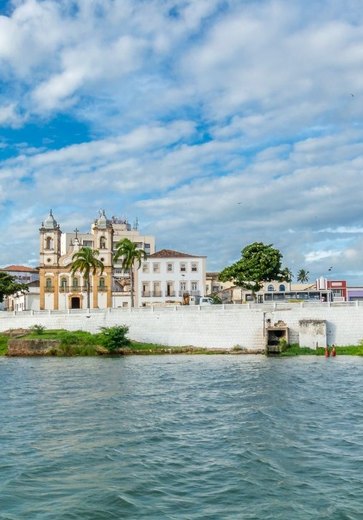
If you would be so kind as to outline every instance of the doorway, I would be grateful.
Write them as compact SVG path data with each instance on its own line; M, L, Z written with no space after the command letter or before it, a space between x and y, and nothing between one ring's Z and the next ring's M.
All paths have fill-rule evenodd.
M78 297L72 297L71 300L71 309L80 309L80 298Z

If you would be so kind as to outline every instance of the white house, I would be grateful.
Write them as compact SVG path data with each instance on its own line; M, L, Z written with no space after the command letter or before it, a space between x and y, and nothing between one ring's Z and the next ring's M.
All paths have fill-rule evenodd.
M147 306L151 305L191 303L194 299L197 303L199 297L204 296L204 292L206 284L206 257L192 255L168 249L163 249L150 255L147 260L143 262L141 267L138 272L137 280L139 300L139 306Z

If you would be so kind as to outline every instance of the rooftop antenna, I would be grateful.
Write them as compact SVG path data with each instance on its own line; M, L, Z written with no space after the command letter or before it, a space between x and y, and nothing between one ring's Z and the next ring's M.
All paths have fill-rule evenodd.
M138 218L137 216L134 223L134 230L138 230L139 223Z

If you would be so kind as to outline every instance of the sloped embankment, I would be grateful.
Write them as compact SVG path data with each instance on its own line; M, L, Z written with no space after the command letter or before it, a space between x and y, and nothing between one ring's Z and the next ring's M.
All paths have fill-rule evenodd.
M14 339L9 339L8 344L7 356L42 356L51 355L57 347L59 347L61 343L60 340L50 339L45 340L41 339L30 339L18 338Z

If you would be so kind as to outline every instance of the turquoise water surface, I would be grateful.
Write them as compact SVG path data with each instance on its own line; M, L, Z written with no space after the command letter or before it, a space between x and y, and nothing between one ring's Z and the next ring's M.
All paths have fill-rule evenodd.
M363 359L356 357L319 358L313 357L274 359L257 356L185 356L181 355L119 358L52 358L22 359L0 358L0 520L222 519L321 519L338 520L363 519Z

